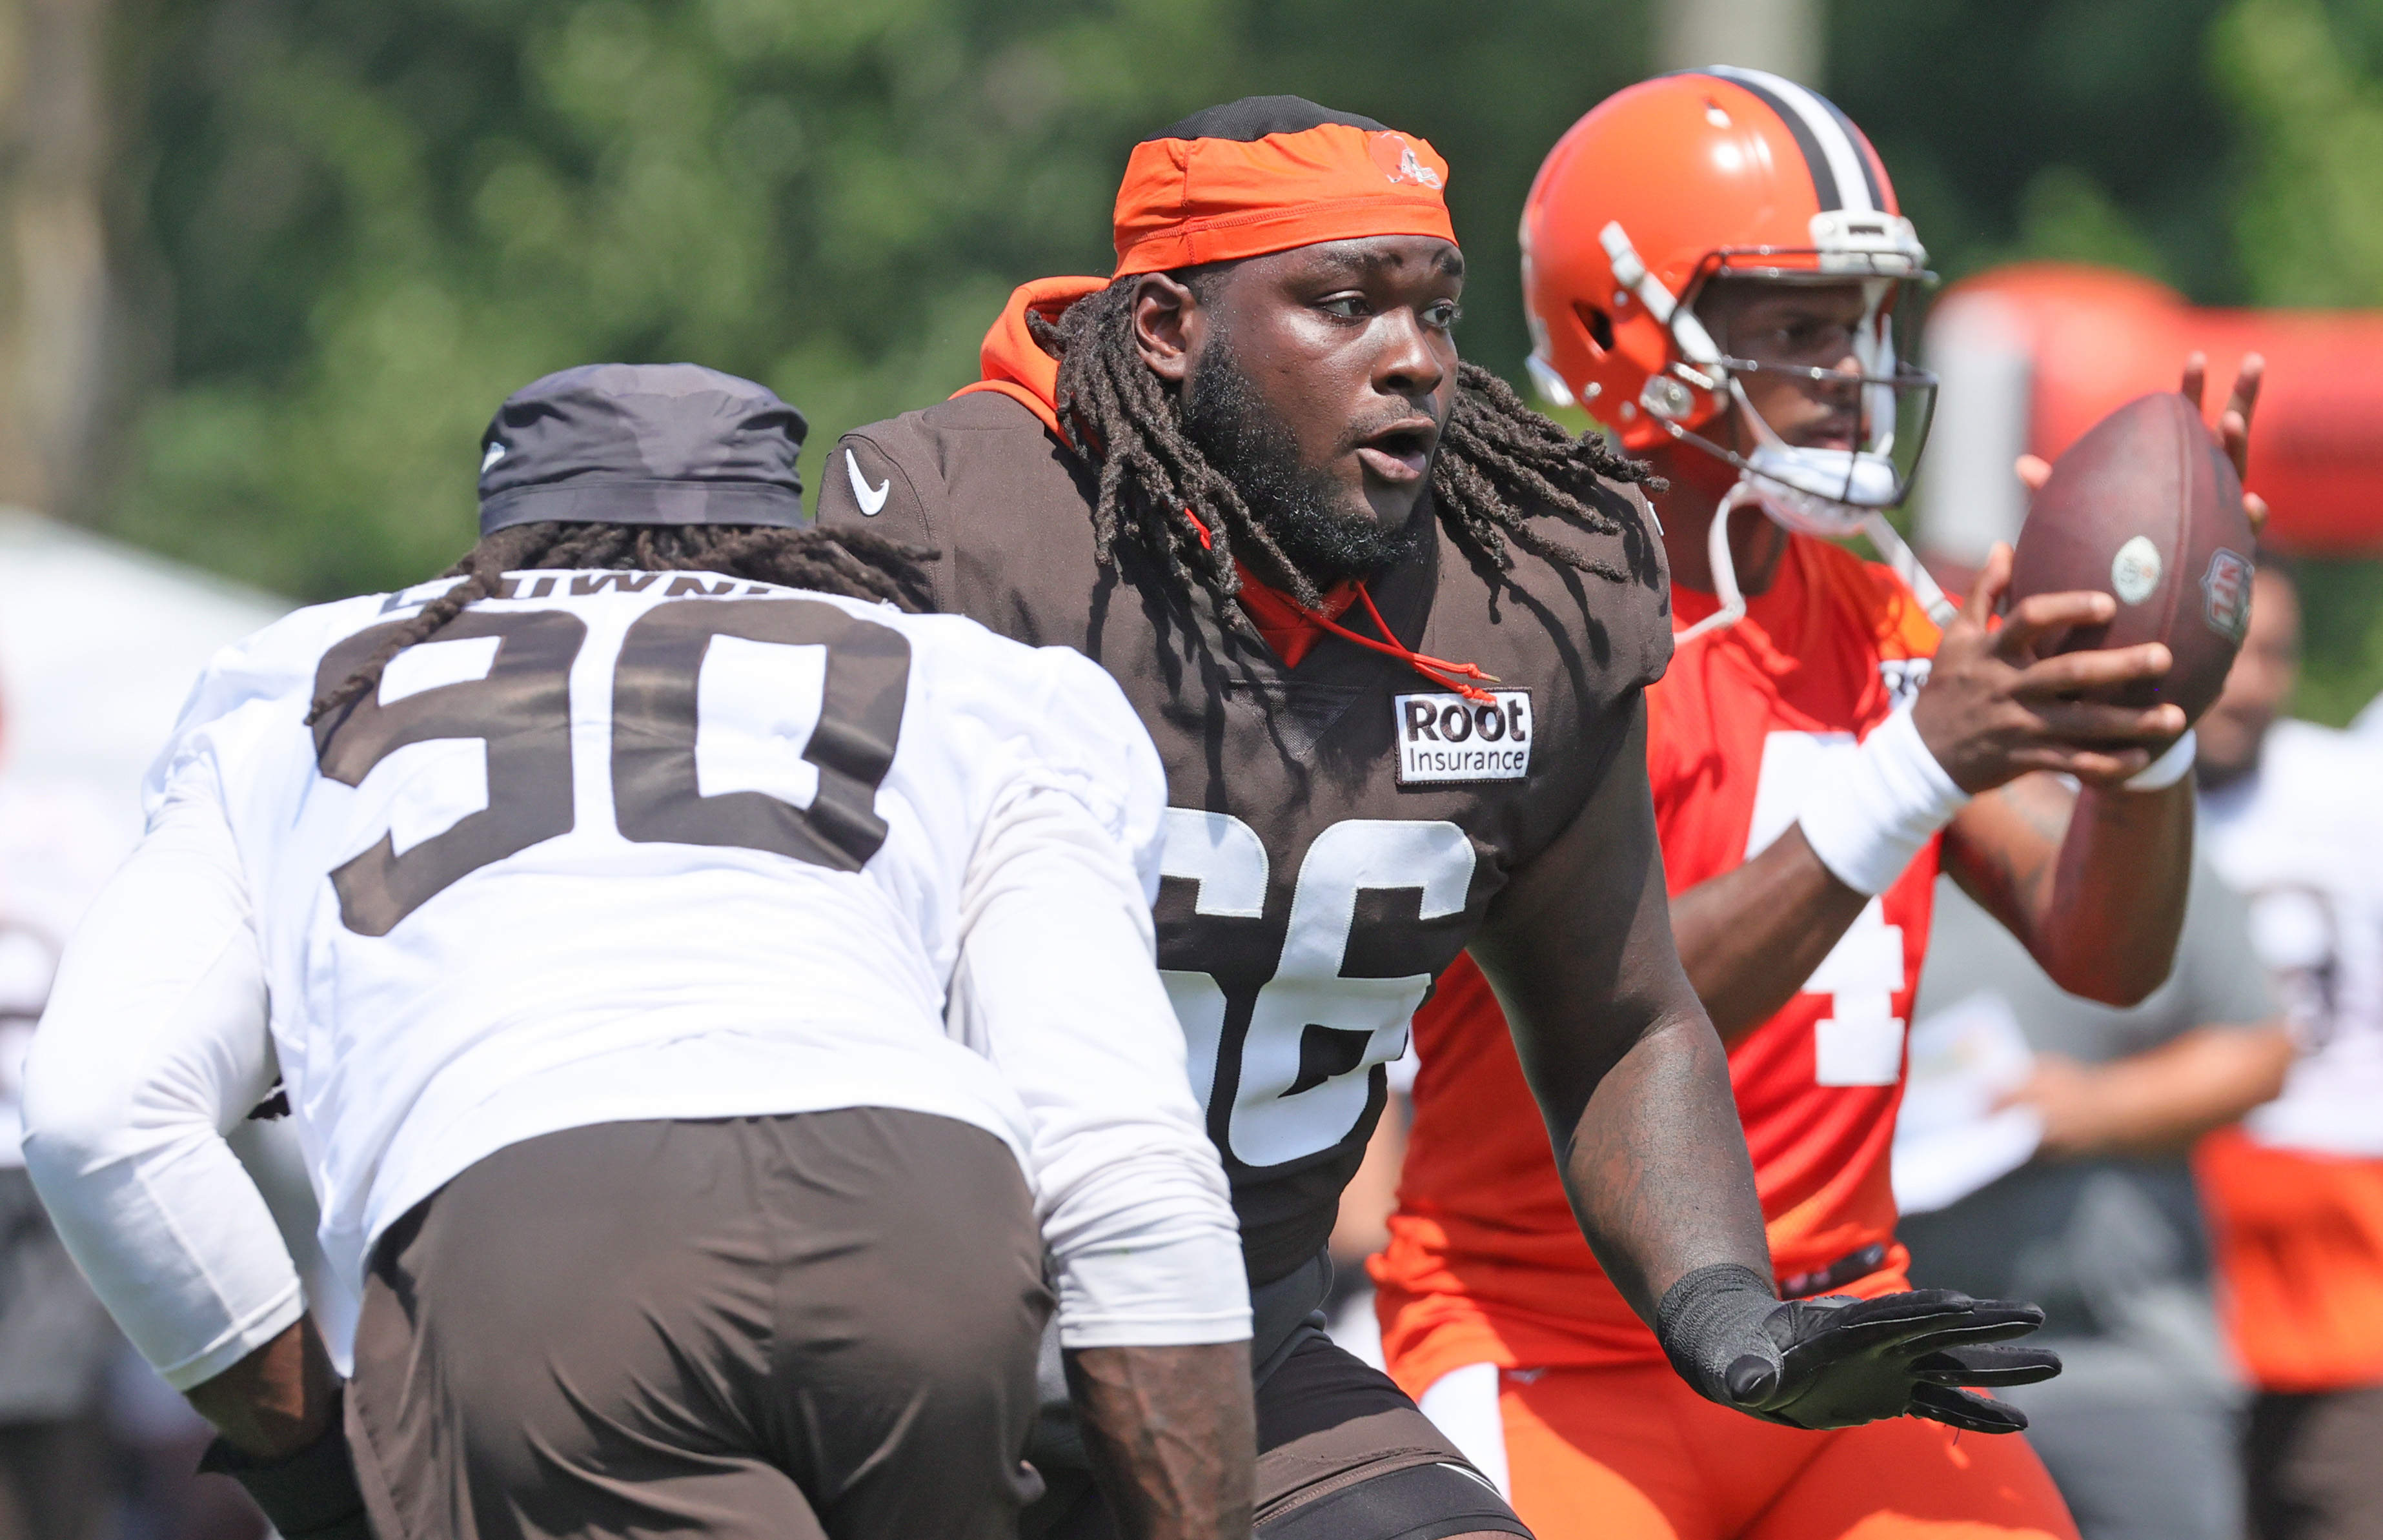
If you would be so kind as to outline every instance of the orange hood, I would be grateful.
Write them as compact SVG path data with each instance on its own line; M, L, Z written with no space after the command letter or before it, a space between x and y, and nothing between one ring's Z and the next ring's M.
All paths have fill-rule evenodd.
M956 397L981 390L1006 394L1030 408L1054 435L1067 442L1056 413L1058 362L1034 340L1027 319L1031 312L1055 322L1075 301L1105 288L1110 280L1093 277L1062 277L1036 280L1019 286L983 339L980 353L982 378L954 393Z

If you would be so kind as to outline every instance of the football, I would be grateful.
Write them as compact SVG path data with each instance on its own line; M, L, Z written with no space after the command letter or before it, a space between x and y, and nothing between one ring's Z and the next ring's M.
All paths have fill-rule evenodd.
M2019 536L2006 606L2033 594L2099 589L2118 599L2118 614L2105 625L2073 629L2052 643L2055 652L2165 642L2175 659L2166 678L2093 694L2094 698L2140 708L2172 700L2193 721L2217 696L2247 628L2254 545L2239 479L2217 439L2183 395L2164 391L2138 398L2105 417L2058 458L2046 483L2033 499Z

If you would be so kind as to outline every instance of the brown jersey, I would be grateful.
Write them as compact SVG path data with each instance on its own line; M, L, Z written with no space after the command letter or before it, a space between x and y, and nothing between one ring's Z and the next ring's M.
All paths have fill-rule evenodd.
M860 524L940 553L929 570L936 604L1022 642L1081 650L1114 675L1140 713L1165 761L1171 793L1157 919L1159 961L1187 1035L1192 1075L1232 1182L1253 1283L1286 1275L1322 1248L1387 1095L1383 1065L1405 1050L1411 1015L1482 925L1493 896L1574 819L1625 742L1641 689L1662 673L1671 650L1666 573L1652 519L1635 492L1598 490L1624 532L1605 536L1548 522L1549 532L1631 575L1620 584L1515 550L1513 570L1491 574L1441 533L1418 557L1368 583L1395 638L1423 654L1477 665L1498 679L1488 702L1465 699L1396 659L1329 634L1286 669L1241 610L1176 580L1129 537L1105 568L1093 556L1094 477L1019 400L982 391L848 433L826 464L818 516L823 524Z

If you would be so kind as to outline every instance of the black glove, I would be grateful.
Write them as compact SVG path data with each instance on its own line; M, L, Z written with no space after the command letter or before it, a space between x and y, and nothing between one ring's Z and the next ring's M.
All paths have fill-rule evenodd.
M219 1437L210 1445L198 1468L201 1472L227 1473L241 1483L283 1540L373 1540L346 1434L342 1405L335 1399L328 1429L306 1448L281 1460L268 1460L247 1455Z
M2007 1404L1960 1388L2035 1383L2059 1374L2059 1359L2048 1349L1997 1346L2040 1327L2043 1312L2032 1304L1975 1300L1951 1289L1904 1292L1862 1301L1845 1297L1780 1302L1767 1278L1747 1267L1724 1263L1697 1270L1674 1283L1659 1306L1657 1334L1676 1371L1707 1398L1772 1422L1809 1429L1844 1427L1906 1413L1990 1435L2025 1429L2025 1415Z

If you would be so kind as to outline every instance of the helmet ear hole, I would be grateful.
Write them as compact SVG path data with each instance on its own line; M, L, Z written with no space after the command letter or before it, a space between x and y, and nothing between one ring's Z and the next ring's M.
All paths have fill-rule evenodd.
M1586 328L1591 339L1601 352L1611 351L1614 348L1615 340L1611 321L1607 313L1601 309L1585 302L1574 301L1574 305L1576 314Z

